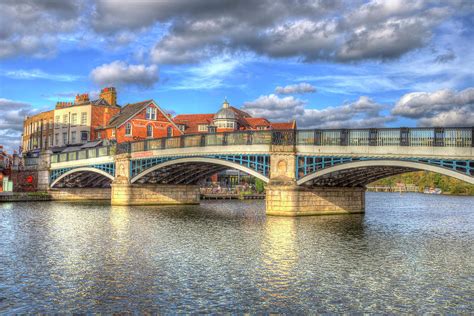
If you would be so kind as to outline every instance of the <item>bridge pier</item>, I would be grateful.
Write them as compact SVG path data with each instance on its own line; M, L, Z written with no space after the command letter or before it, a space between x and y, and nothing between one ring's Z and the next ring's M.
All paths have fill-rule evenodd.
M174 185L142 184L112 183L111 204L114 205L162 205L185 204L199 204L200 200L200 191L198 186L194 185Z
M116 176L111 185L111 205L161 205L184 204L199 204L200 200L200 192L199 187L195 185L147 184L132 184L130 180L130 154L124 154L115 156L116 172Z
M347 214L364 213L365 205L365 188L335 187L323 187L309 188L293 185L268 185L266 189L266 215L291 216L320 215L339 214Z

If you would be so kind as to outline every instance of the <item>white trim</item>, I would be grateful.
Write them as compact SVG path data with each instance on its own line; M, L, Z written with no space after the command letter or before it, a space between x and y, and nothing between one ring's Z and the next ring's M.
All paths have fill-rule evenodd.
M77 172L86 171L94 172L102 175L112 180L113 182L114 178L114 177L108 173L102 170L96 168L90 167L79 167L81 168L77 168L70 170L67 172L58 177L56 180L51 183L50 187L53 188L60 180L69 175Z
M341 164L321 170L306 176L297 181L298 186L306 182L327 174L338 171L362 167L388 166L391 167L403 167L434 172L455 178L466 182L474 185L474 177L469 176L456 171L436 166L423 163L410 161L390 160L367 160L365 161L359 161Z
M181 163L199 162L206 163L210 163L218 165L226 166L230 168L236 169L244 172L262 180L267 183L271 180L267 177L266 177L254 170L238 164L231 162L219 159L212 158L194 157L188 158L181 158L164 162L154 166L144 171L131 179L132 184L145 175L158 169L168 166Z

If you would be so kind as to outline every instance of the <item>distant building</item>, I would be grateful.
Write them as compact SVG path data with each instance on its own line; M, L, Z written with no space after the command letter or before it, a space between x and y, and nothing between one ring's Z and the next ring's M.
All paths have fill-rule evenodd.
M148 100L137 103L128 104L121 109L119 113L112 117L108 123L102 127L96 128L98 138L105 139L114 140L119 143L150 138L157 138L179 136L183 133L168 115L152 100Z
M24 152L38 151L42 149L47 149L53 146L54 122L53 123L54 114L54 110L50 110L52 111L43 112L33 116L27 117L24 121L23 128L22 147Z
M248 130L261 130L284 129L296 129L296 121L282 122L271 122L264 118L257 118L253 117L248 113L232 106L225 100L220 110L214 114L185 114L177 115L173 120L181 130L186 134L204 133L241 131Z
M60 147L83 144L97 139L98 135L96 129L106 125L113 116L117 115L120 111L120 106L116 104L117 96L115 88L110 87L102 89L98 99L91 101L88 94L77 95L74 103L72 102L58 102L54 111L54 147Z

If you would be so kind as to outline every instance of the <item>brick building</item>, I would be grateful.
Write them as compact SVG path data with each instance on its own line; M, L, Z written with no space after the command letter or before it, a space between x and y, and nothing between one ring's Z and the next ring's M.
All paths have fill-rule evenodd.
M173 121L153 100L147 100L138 103L128 104L121 109L120 113L111 118L108 124L96 129L98 133L98 138L108 139L117 141L118 143L149 138L156 138L176 136L184 134Z
M248 113L232 106L225 100L220 110L214 114L185 114L177 115L173 120L182 131L186 134L221 132L229 132L242 130L260 130L283 129L296 129L296 123L294 120L289 122L271 122L264 118L257 118L253 117Z
M54 111L54 147L60 147L84 144L84 143L98 139L97 129L107 124L112 117L120 113L120 106L116 104L117 97L115 88L103 88L97 100L89 100L89 94L76 95L75 102L58 102Z

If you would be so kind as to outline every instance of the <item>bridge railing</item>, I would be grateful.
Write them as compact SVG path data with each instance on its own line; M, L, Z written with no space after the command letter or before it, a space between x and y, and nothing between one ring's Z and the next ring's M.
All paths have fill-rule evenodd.
M297 130L296 141L297 145L336 146L400 146L423 147L473 147L474 128L379 128L375 129L349 129Z
M159 150L181 148L215 146L250 145L302 145L325 146L399 146L422 147L473 147L474 128L373 128L369 129L323 129L301 130L277 130L243 131L219 133L185 135L165 138L151 139L122 143L112 146L87 149L52 155L52 163L78 160L106 156L123 153L129 153L153 150Z

